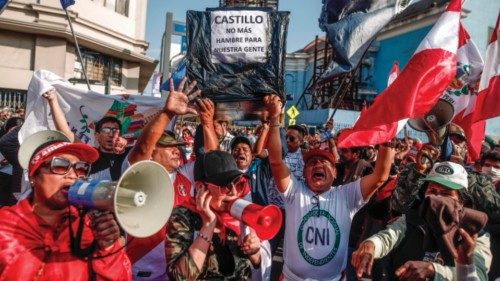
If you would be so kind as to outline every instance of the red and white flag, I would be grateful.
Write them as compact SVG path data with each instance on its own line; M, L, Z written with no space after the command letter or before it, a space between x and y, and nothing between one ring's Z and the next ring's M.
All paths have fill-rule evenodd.
M472 124L472 115L473 109L478 92L479 82L483 68L484 63L476 46L463 26L461 24L459 38L459 47L457 51L458 62L457 65L457 73L454 80L450 84L441 98L451 103L454 109L453 122L463 128L467 139L469 155L472 160L478 159L480 153L482 138L484 137L485 125L484 121Z
M390 86L392 84L399 74L399 63L396 61L395 61L389 73L388 78L388 82L387 86Z
M459 27L461 4L461 0L452 0L447 9L439 18L431 30L423 40L410 60L403 70L385 91L379 95L371 107L364 111L352 129L343 130L339 136L338 147L345 147L362 146L387 142L396 136L409 118L419 118L425 115L434 105L455 76L456 70Z
M477 97L476 105L474 111L474 121L480 121L496 117L500 115L500 108L499 104L500 98L500 51L499 34L500 14L499 14L496 25L488 45L486 54L485 63L479 86L479 93Z
M471 95L466 108L455 117L454 122L463 128L467 138L469 156L469 160L473 161L480 158L481 145L485 135L485 131L486 119L492 118L500 115L500 108L498 105L500 101L500 62L499 53L500 51L498 38L499 36L499 30L500 14L499 14L496 25L488 46L483 71L480 80L479 85L475 85L475 92Z

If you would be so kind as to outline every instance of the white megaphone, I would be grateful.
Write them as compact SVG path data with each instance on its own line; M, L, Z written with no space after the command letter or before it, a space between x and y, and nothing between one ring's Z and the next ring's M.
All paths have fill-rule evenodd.
M262 240L270 240L279 232L282 222L282 214L280 209L275 205L262 206L242 199L237 199L228 206L229 212L231 216L243 222L247 225L254 229L258 237Z
M117 182L113 182L105 180L81 180L76 182L69 188L68 197L70 204L81 208L94 209L114 212L118 222L124 231L132 236L142 238L150 236L156 233L167 223L173 208L174 197L172 183L169 176L164 167L153 161L146 160L135 163L126 170Z

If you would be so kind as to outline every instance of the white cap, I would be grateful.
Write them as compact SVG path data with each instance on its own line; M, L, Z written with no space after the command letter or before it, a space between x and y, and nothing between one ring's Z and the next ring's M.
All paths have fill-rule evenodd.
M424 181L431 181L451 189L457 190L465 188L465 190L468 186L468 182L467 173L462 165L452 162L439 162L435 163L430 173L424 179Z

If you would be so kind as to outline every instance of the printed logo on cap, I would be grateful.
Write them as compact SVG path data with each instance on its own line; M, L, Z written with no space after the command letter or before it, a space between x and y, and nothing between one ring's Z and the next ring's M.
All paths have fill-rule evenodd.
M436 166L435 172L444 175L450 175L454 174L454 171L450 166L446 165L442 165L437 167Z

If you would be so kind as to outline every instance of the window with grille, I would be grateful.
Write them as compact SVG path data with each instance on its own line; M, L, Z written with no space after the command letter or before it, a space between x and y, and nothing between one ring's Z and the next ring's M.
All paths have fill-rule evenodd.
M85 49L81 49L83 65L85 68L88 79L92 81L98 81L105 82L109 77L113 86L121 86L122 78L122 60L118 59L96 52L90 51ZM74 76L75 79L84 79L83 71L82 66L77 57L75 61Z

